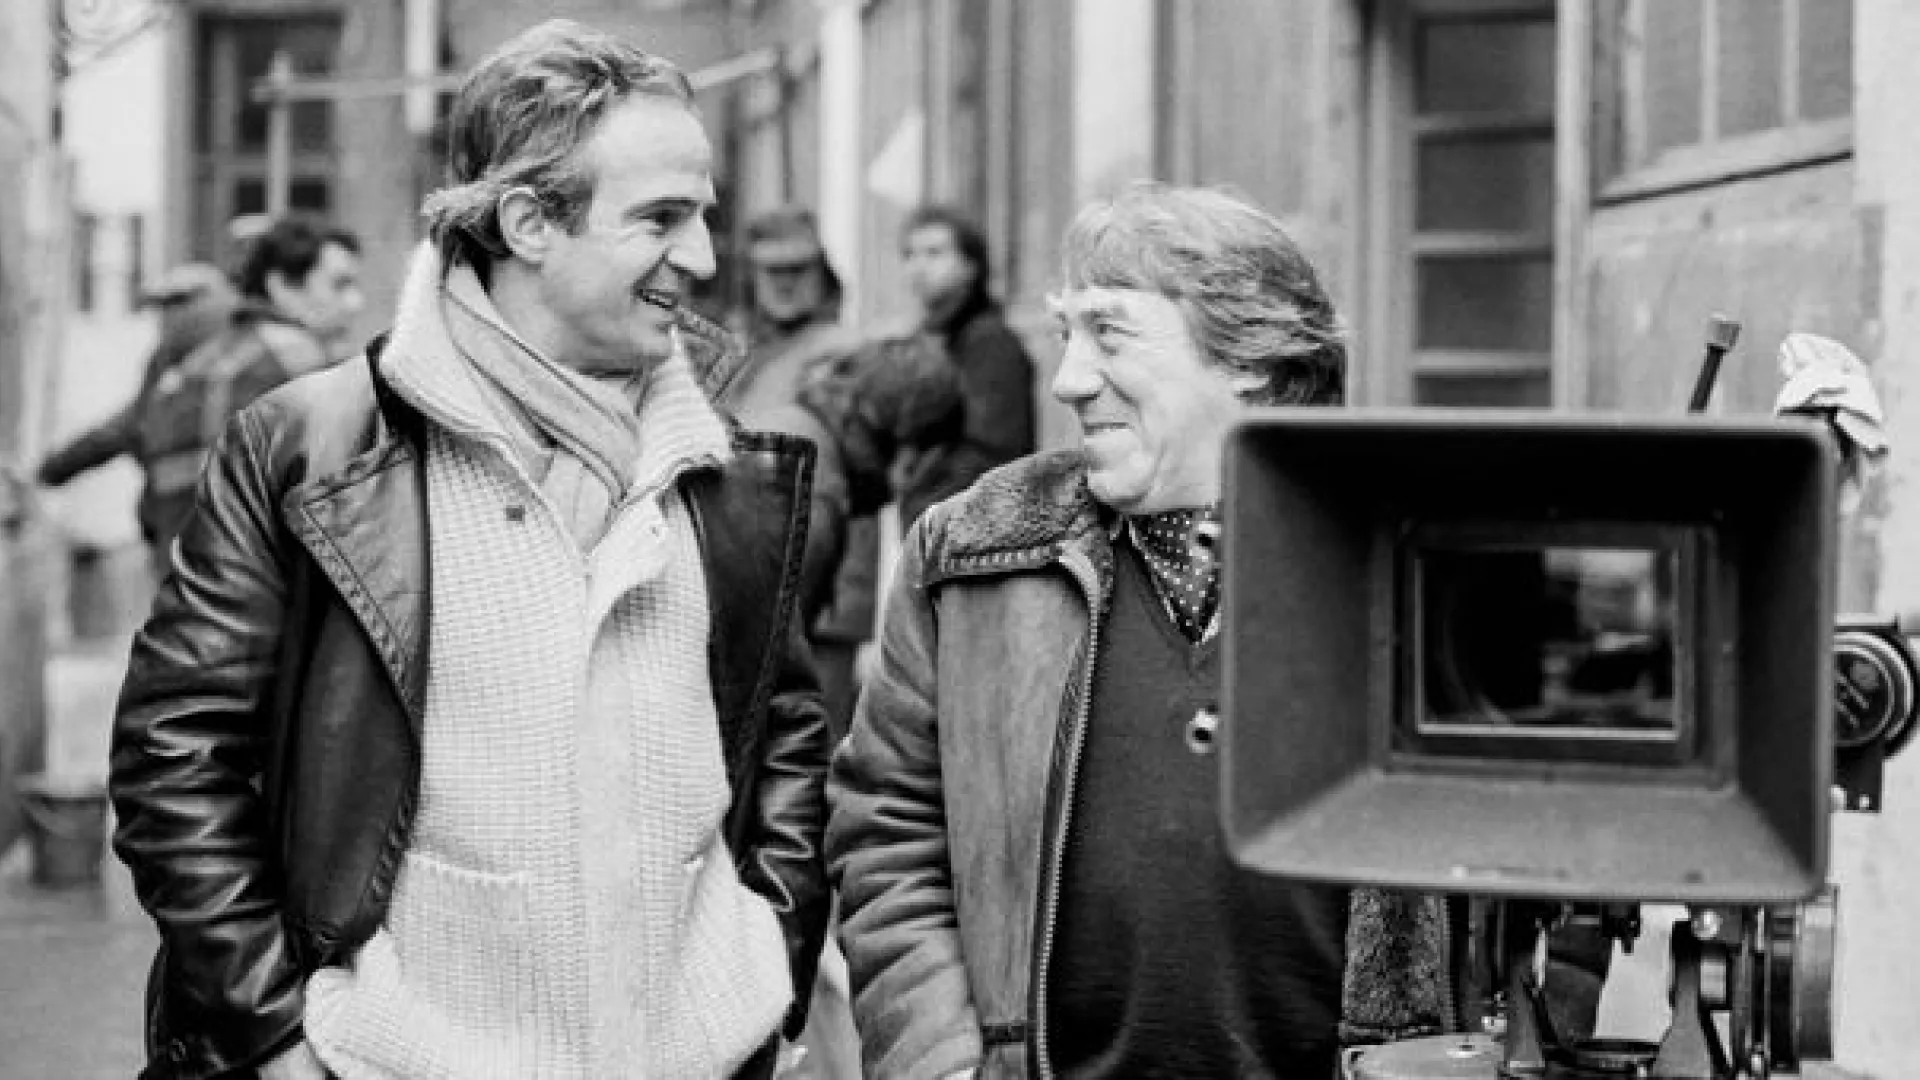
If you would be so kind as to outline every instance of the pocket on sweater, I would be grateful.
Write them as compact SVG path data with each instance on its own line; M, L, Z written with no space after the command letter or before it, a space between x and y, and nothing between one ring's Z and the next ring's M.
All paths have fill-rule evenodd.
M784 933L777 917L765 900L742 884L722 844L705 858L689 863L688 897L683 907L683 936L675 970L674 1023L683 1030L703 1032L705 1064L724 1063L727 1072L742 1063L777 1029L793 997Z
M309 984L309 1028L324 1061L344 1076L406 1077L413 1080L514 1080L540 1074L540 1062L553 1060L551 1023L536 1023L537 987L532 956L528 877L478 872L410 851L405 857L384 927L363 947L346 969L322 969Z
M461 867L418 852L407 853L387 921L408 987L435 1005L461 1026L476 1022L482 1032L496 1024L515 1025L532 1011L535 998L529 922L529 878L523 874L502 875Z

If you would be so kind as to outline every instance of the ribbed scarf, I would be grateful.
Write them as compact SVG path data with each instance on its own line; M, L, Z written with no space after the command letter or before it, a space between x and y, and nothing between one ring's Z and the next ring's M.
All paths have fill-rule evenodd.
M609 517L631 488L641 447L637 405L646 390L644 377L617 383L589 378L541 354L505 325L471 265L457 264L447 270L440 309L451 343L492 392L486 395L500 423L500 429L586 551L603 535Z

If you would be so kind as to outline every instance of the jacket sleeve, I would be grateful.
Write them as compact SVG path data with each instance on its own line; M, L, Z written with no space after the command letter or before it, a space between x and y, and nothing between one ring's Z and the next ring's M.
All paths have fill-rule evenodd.
M172 552L172 572L159 591L151 616L135 638L114 720L109 786L118 820L114 849L132 870L135 890L160 931L164 959L157 988L176 1037L168 1047L154 1047L191 1075L221 1072L259 1061L300 1035L304 984L280 920L277 867L259 783L265 764L267 714L287 594L276 546L277 518L247 414L230 421L208 461L191 515Z
M910 528L887 606L877 671L861 696L850 734L837 753L828 786L832 812L827 841L830 868L839 891L842 942L850 965L854 1012L868 1075L879 1077L940 1077L979 1066L984 1051L963 957L954 901L941 774L936 686L936 617L925 583L927 520Z
M76 476L101 466L134 449L138 403L130 403L114 415L47 455L37 469L36 478L40 484L55 487L63 485Z
M785 937L795 997L783 1030L788 1039L798 1038L804 1027L813 983L831 912L831 896L821 842L826 823L825 779L832 748L827 717L803 634L804 625L797 615L789 620L768 708L767 725L755 793L755 819L741 867L742 882L769 901L781 923Z
M989 452L997 464L1032 452L1035 448L1034 364L1015 332L1001 318L982 319L969 326L954 346L966 393L966 426L968 439Z

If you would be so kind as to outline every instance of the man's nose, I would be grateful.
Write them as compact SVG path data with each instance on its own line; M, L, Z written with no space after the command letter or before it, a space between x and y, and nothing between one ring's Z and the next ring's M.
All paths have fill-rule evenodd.
M1050 387L1053 396L1062 403L1073 404L1091 399L1100 392L1103 381L1091 357L1092 346L1078 333L1069 337Z
M711 235L705 220L697 217L690 220L669 251L669 261L680 271L698 280L706 280L714 276L717 270Z

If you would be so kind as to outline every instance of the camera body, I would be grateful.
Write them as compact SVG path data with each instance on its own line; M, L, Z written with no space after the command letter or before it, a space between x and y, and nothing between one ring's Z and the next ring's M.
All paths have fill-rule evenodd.
M1501 1038L1485 1076L1734 1078L1828 1052L1832 897L1826 885L1828 820L1836 775L1870 781L1860 750L1881 746L1915 696L1905 639L1865 620L1837 628L1834 610L1839 447L1819 421L1408 411L1270 409L1248 418L1228 441L1223 529L1222 817L1228 849L1246 867L1280 876L1482 898L1498 907L1510 929L1490 981L1504 988ZM1674 927L1673 1028L1660 1043L1628 1047L1558 1038L1546 1017L1532 960L1539 933L1571 908L1636 911L1638 902L1688 903L1694 916ZM1836 744L1835 695L1851 678L1863 687Z

